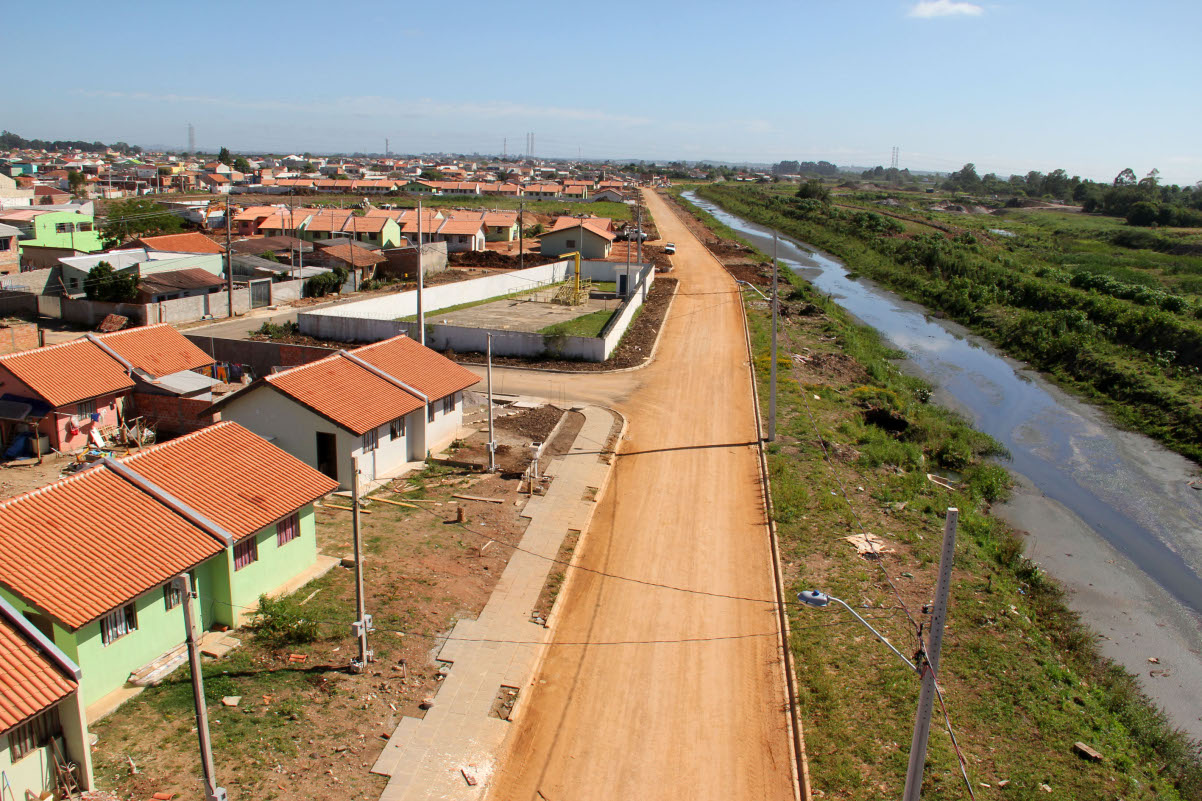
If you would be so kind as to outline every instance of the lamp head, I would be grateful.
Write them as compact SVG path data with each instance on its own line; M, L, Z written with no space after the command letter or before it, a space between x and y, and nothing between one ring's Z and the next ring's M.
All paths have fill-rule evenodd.
M829 604L830 599L826 594L816 590L808 590L798 593L797 598L804 604L815 607L824 607Z

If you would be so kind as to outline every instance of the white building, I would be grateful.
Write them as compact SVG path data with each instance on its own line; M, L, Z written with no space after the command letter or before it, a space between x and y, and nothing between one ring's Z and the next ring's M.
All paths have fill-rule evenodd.
M235 421L339 482L343 488L350 488L353 460L358 457L361 480L368 481L395 476L407 463L425 460L428 453L440 451L455 438L463 422L463 391L479 381L475 374L403 335L349 351L343 350L321 360L267 376L214 404L211 411L221 410L222 419Z

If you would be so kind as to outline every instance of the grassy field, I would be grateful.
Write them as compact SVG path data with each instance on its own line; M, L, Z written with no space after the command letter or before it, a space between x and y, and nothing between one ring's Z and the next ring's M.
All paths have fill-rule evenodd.
M711 185L700 188L700 193L735 213L771 226L842 258L849 268L964 324L1074 390L1104 404L1121 424L1150 435L1194 460L1202 456L1202 254L1168 252L1190 247L1188 237L1136 229L1111 219L1060 211L1008 210L1001 214L948 214L929 210L932 196L892 195L901 206L880 207L884 193L844 193L835 198L849 209L791 196L792 187ZM880 211L930 221L947 229L919 235Z
M1202 767L1197 746L1175 732L1139 691L1135 679L1099 656L1092 634L1080 626L1055 583L1022 555L1022 541L988 511L1009 489L999 446L954 413L928 403L930 388L893 364L903 354L887 349L872 330L855 324L831 301L791 273L782 306L778 440L769 447L769 470L788 595L814 587L845 599L906 654L914 651L915 633L905 610L921 621L935 586L943 516L951 505L960 510L951 602L940 673L949 712L977 799L1202 799ZM816 797L867 800L901 795L919 682L892 653L842 611L797 606L791 610L792 641L811 776ZM955 753L936 709L922 797L956 799L967 798ZM763 409L767 409L769 316L766 303L745 293ZM866 530L882 539L880 563L860 555L845 538ZM1087 762L1072 750L1079 740L1103 753L1102 763ZM952 491L927 479L927 472L949 476Z
M567 321L559 322L540 330L538 333L549 336L565 336L598 337L616 310L602 309Z

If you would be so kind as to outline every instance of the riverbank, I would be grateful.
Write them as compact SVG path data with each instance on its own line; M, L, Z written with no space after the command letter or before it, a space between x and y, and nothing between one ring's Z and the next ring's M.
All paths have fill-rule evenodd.
M1023 556L1021 539L988 511L1004 493L1004 472L987 460L998 445L951 413L928 402L930 387L893 366L898 354L800 277L783 271L789 292L783 307L779 438L770 450L770 471L787 577L794 590L819 588L871 609L863 613L905 652L913 649L914 637L901 604L917 614L933 592L942 516L948 505L962 509L952 606L941 672L950 712L978 797L1124 798L1197 798L1202 792L1202 770L1193 751L1140 694L1134 680L1099 656L1092 637L1066 608L1061 590ZM832 611L795 610L793 641L813 784L829 798L876 798L900 793L918 684L905 668L864 630ZM946 734L933 734L925 797L964 797L958 766ZM767 391L767 304L757 298L747 303L763 393ZM861 533L860 523L889 549L878 566L859 554L845 538ZM1100 765L1082 761L1072 750L1075 741L1091 744L1106 756ZM702 211L698 215L719 238L736 238L733 232ZM949 490L926 478L928 472L944 472L956 489ZM880 572L882 565L898 588L896 596Z

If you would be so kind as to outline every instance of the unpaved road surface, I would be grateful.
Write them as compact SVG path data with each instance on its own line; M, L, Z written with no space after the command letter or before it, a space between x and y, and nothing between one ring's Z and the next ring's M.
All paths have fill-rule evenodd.
M779 638L772 603L714 597L710 593L772 599L771 557L757 465L756 434L739 296L730 277L656 195L647 198L663 237L677 244L676 273L681 282L655 362L644 370L600 376L563 376L567 397L603 395L630 420L611 482L582 544L581 565L608 574L703 591L683 592L575 570L549 648L510 737L489 797L498 801L652 799L792 799L794 792ZM559 377L505 375L511 392ZM701 637L700 642L666 642Z

